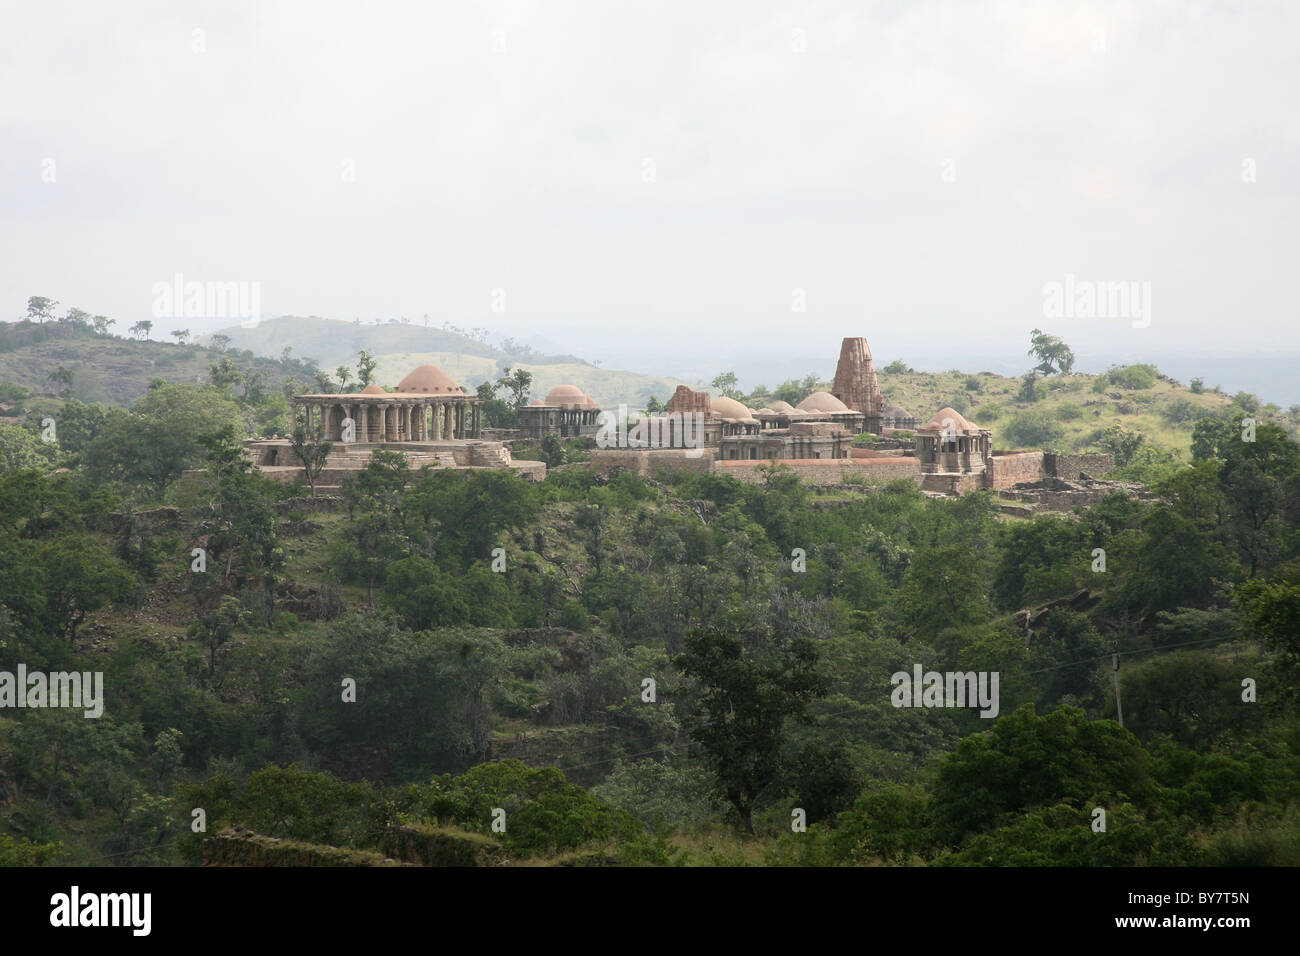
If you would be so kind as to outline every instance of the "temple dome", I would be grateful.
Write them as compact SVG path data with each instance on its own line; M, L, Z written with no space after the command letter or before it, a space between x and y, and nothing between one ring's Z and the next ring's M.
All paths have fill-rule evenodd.
M964 418L961 414L950 407L944 407L919 430L925 431L942 432L950 427L956 434L977 434L981 429Z
M723 396L711 398L712 413L714 418L744 422L754 422L753 413L745 406L736 400Z
M912 417L901 405L893 404L884 409L883 413L883 417L891 419L907 419Z
M462 389L444 372L435 365L427 364L417 368L400 381L397 387L397 392L402 393L431 394L464 394Z
M546 406L573 407L584 407L587 398L579 388L571 384L562 384L554 387L547 393L545 401Z
M387 391L381 386L374 383L370 383L361 390L360 394L373 395L388 395Z
M787 413L794 411L794 407L785 401L779 400L770 404L770 409L775 412Z
M827 392L817 391L809 395L798 404L798 409L809 412L830 413L846 412L850 411L844 403Z
M541 406L546 403L540 398L538 398L533 400L530 404L533 406Z

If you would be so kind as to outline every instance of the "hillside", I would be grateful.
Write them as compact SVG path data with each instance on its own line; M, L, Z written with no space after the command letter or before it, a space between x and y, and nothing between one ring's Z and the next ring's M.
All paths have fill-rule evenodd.
M374 378L383 385L394 385L417 366L435 363L469 391L485 379L496 378L504 368L520 368L533 373L533 397L542 397L555 385L573 383L608 408L621 403L639 407L652 395L664 401L682 380L673 378L602 368L571 355L546 356L521 348L491 346L481 339L486 330L470 330L481 334L478 338L459 330L393 322L382 324L358 324L315 317L286 316L264 321L251 328L233 326L218 333L228 337L232 346L265 356L280 356L287 347L296 358L313 359L328 372L343 364L354 368L360 351L365 348L378 362Z
M1129 366L1126 370L1100 375L1075 374L1038 379L1035 401L1022 394L1022 379L986 373L971 374L955 371L940 373L912 371L896 374L880 373L880 383L887 404L897 403L924 421L944 405L954 407L972 422L993 432L994 448L1034 446L1076 451L1096 447L1106 429L1113 425L1144 435L1147 442L1187 460L1192 432L1197 419L1253 415L1261 422L1273 421L1294 437L1300 429L1300 418L1295 409L1285 415L1274 405L1261 405L1254 396L1242 393L1236 396L1205 390L1198 392L1146 366Z
M48 377L61 367L74 373L69 395L84 402L127 407L148 391L150 382L160 377L172 383L208 382L210 366L222 357L222 353L200 345L186 345L148 340L143 341L97 334L92 330L67 323L0 323L0 383L14 383L36 394L56 389ZM252 367L264 373L268 386L277 391L288 377L309 378L300 364L231 353L230 357L242 369Z

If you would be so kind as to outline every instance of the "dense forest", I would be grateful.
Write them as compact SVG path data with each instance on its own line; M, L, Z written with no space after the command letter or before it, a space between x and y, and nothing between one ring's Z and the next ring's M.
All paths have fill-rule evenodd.
M284 396L216 363L209 385L158 382L128 410L4 391L15 424L0 424L0 670L103 672L103 716L58 707L0 709L0 864L196 865L218 840L269 838L351 864L406 859L613 865L1040 865L1300 865L1300 448L1281 427L1210 416L1190 423L1187 461L1145 460L1150 501L1118 493L1073 514L1004 515L987 492L951 499L924 496L912 483L814 488L777 464L760 484L686 473L601 478L577 461L531 485L504 471L413 470L401 454L381 452L328 500L267 479L248 466L239 441L283 412ZM971 707L897 706L896 673L997 672L1000 696L996 718Z

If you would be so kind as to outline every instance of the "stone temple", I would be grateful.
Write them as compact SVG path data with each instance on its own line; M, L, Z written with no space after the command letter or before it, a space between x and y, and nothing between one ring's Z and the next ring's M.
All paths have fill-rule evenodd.
M505 443L483 439L479 398L463 389L435 365L423 365L404 377L392 392L372 383L357 393L303 394L292 399L293 421L312 435L319 425L323 438L333 444L318 481L318 489L330 490L340 486L343 476L366 466L376 448L404 452L413 470L427 464L445 468L507 468L524 477L540 480L546 475L543 462L515 461ZM286 438L252 440L245 442L246 452L261 472L289 484L304 475L303 466Z

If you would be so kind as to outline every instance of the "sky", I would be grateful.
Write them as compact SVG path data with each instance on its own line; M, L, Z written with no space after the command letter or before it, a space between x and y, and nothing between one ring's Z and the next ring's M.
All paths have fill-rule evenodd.
M242 283L257 290L261 318L284 314L447 321L644 372L729 369L768 381L833 367L842 336L865 335L881 365L895 358L935 370L1025 366L1030 329L1064 337L1086 367L1123 361L1280 360L1299 355L1300 6L1269 2L1031 3L495 2L218 2L0 3L0 318L19 319L34 294L130 323L154 318L157 339L178 326L201 332L232 324L230 315L155 317L159 282ZM1126 308L1052 310L1050 290L1120 283L1137 294Z

